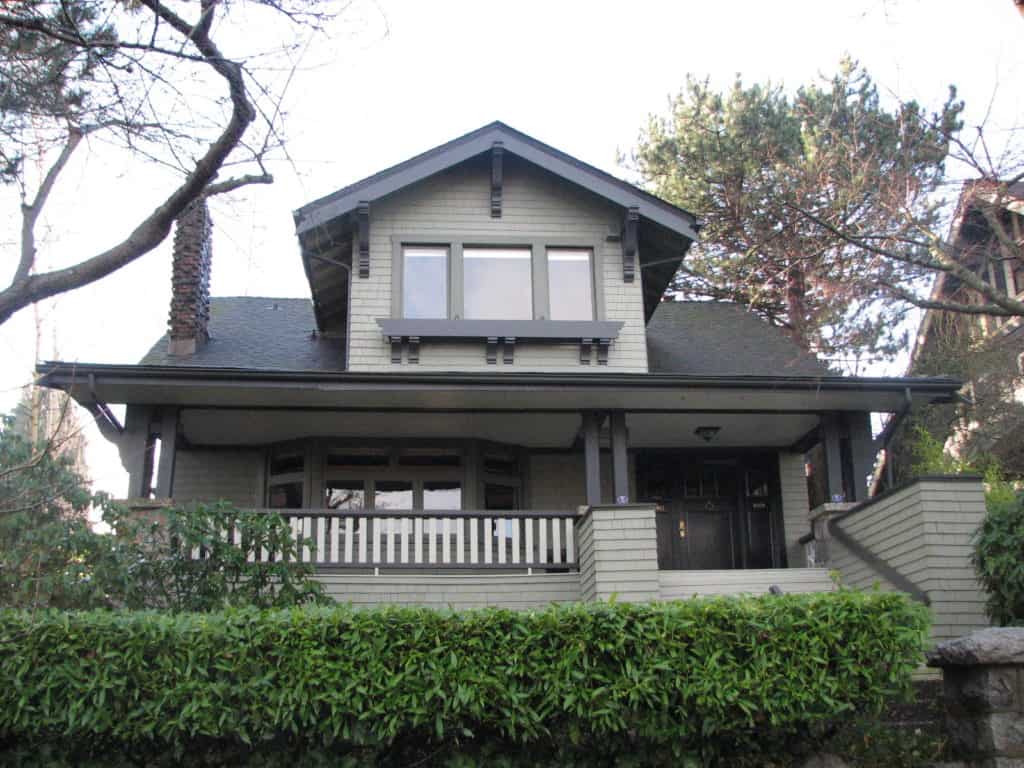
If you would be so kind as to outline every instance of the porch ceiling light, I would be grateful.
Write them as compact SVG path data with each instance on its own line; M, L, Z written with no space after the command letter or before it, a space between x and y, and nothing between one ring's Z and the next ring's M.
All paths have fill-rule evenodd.
M706 442L710 442L717 435L722 428L719 426L712 426L699 426L694 430L694 434L701 438Z

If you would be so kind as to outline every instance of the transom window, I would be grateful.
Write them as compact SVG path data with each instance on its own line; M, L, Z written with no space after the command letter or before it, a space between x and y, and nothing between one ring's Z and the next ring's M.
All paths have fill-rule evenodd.
M596 293L594 248L538 242L525 244L451 243L408 243L395 240L395 316L410 319L527 320L533 319L587 321L596 319L599 313Z

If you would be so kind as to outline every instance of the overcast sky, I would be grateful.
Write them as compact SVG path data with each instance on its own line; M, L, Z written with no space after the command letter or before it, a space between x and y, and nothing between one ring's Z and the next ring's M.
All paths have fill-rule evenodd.
M1010 0L762 0L645 2L475 1L356 0L329 40L315 39L288 95L286 130L292 163L274 163L275 185L251 189L214 205L213 295L308 296L290 212L308 201L496 119L614 174L629 177L616 163L617 151L628 151L649 114L661 112L690 72L726 87L739 72L748 82L770 80L795 88L822 73L830 75L845 52L860 60L887 94L938 106L953 82L967 102L969 123L981 122L988 110L992 134L1023 124L1024 23ZM168 243L105 280L45 305L47 343L55 337L60 360L135 363L165 330L170 291ZM44 268L61 266L118 241L167 191L166 179L95 144L74 159L47 209L48 234L39 260ZM0 328L0 411L12 408L33 366L32 310L26 310ZM127 482L112 447L90 428L88 456L97 488L122 496ZM4 284L15 262L17 201L8 190L0 195L8 227L0 232Z

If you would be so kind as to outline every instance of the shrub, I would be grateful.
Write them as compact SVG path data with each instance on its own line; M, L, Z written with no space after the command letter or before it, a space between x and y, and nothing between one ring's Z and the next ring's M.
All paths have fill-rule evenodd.
M989 494L986 500L986 517L974 538L973 563L987 595L986 610L993 622L1001 626L1024 625L1024 497L1006 493L994 498Z
M241 510L224 501L211 504L196 504L167 508L152 518L138 517L116 506L109 506L103 519L118 533L112 541L111 556L97 566L96 577L116 604L133 609L156 609L197 612L218 610L231 606L252 606L260 608L281 608L326 600L321 584L312 578L313 564L297 561L301 547L316 551L313 541L299 538L280 515Z
M42 742L73 744L76 750L121 751L142 762L162 753L198 755L224 751L329 750L338 757L364 749L373 754L462 749L484 754L497 743L499 755L523 750L550 758L586 752L591 764L606 764L613 755L641 755L645 765L739 753L767 755L789 753L792 740L837 717L878 709L889 695L906 689L919 662L927 623L923 608L894 593L843 593L712 599L660 604L581 604L529 613L492 609L454 613L412 608L353 609L341 606L261 612L249 609L207 614L0 612L0 740L24 750Z

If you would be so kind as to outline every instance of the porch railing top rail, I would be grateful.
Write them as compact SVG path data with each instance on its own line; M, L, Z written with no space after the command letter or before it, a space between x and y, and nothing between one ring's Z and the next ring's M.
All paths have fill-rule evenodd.
M325 518L335 517L380 518L481 518L485 517L511 519L574 518L580 517L583 513L577 510L424 510L402 509L376 509L340 510L324 508L252 508L248 511L264 513L277 513L286 518L310 516Z

